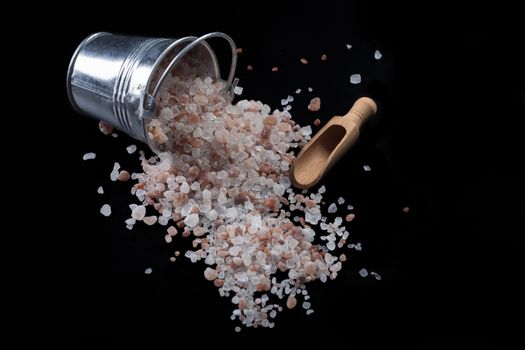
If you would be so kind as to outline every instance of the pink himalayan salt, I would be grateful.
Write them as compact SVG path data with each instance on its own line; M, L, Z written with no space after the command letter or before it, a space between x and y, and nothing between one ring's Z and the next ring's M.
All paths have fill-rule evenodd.
M99 127L100 132L101 132L105 135L110 135L113 131L113 126L110 124L104 121L99 121L98 127Z
M308 106L308 109L313 112L319 111L321 106L321 101L319 97L314 97L310 102Z
M212 281L216 279L218 275L217 271L216 270L209 267L207 267L204 272L204 276L208 281Z

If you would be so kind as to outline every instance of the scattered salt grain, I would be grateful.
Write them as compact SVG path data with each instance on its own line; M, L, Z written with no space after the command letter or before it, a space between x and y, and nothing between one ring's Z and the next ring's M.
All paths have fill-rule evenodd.
M324 54L321 56L321 60L324 61L328 60L327 59L327 55L325 54Z
M253 70L253 66L251 65L247 65L247 69L248 71L252 71Z
M120 164L116 162L115 161L112 172L110 174L110 178L112 181L116 181L118 177L120 168Z
M109 204L105 204L101 207L100 212L101 214L107 217L111 215L111 206Z
M312 98L308 106L308 110L312 111L313 112L319 111L319 110L321 106L321 101L319 97Z
M272 72L277 72L278 71L278 67L273 67L272 70Z
M359 74L352 74L350 78L350 83L355 85L356 84L360 84L361 82L361 75Z
M235 328L235 332L240 332L241 330L242 329L238 326L236 327Z
M337 201L338 204L341 205L345 203L345 199L343 197L339 197Z
M104 192L104 190L102 186L99 186L97 190L98 195L99 194L103 194Z
M377 60L380 60L382 57L382 55L380 51L379 50L375 50L374 54L374 58Z
M359 275L362 277L366 277L368 276L368 272L366 268L362 268L364 269L359 270Z
M306 301L304 303L303 301L302 307L305 309L309 309L311 307L311 303Z
M348 44L346 44L346 47L349 51L352 47L352 45Z
M410 209L409 207L405 207L401 210L405 213L407 213L411 210Z
M334 203L332 203L328 208L327 212L333 214L331 213L335 213L337 210L337 205Z
M125 170L121 170L117 177L117 180L122 181L128 181L130 177L130 176L129 172Z
M205 278L209 281L212 281L216 279L218 275L217 271L216 270L209 267L207 267L204 272L204 274Z
M313 92L313 88L309 87L308 88L308 92Z
M112 125L108 123L103 121L99 121L98 125L100 132L101 132L105 135L108 135L112 133L113 131L113 127Z
M239 86L236 86L234 89L234 94L237 95L241 95L243 91L243 88Z
M290 295L287 300L286 305L288 309L293 309L297 304L297 300L294 296Z
M146 216L148 217L144 217L142 221L146 224L150 226L155 224L156 223L158 219L157 216Z
M133 154L137 149L137 146L133 144L134 145L131 145L127 147L126 146L126 150L129 154Z
M236 49L236 53L241 54L243 53L243 48L240 48L240 47Z
M371 171L371 167L368 165L363 165L363 170L367 172L370 172Z
M184 220L184 224L191 228L197 226L197 225L199 222L199 215L197 214L189 214Z
M300 94L302 90L300 88L295 91L296 94Z
M352 205L348 204L347 206L347 210L353 210L354 208Z
M95 159L96 157L96 153L90 152L88 153L87 153L83 155L83 159L84 161L87 160Z
M114 132L110 135L114 138L117 138L118 136L118 134Z
M319 195L320 194L324 194L326 192L326 188L323 184L318 190Z
M320 119L316 118L318 119L315 119L313 123L315 126L319 126L321 123Z
M302 64L308 64L308 62L305 58L301 58L300 61Z
M138 205L132 209L131 217L136 220L143 220L144 217L146 212L146 208L142 205Z
M146 275L147 275L151 274L153 270L151 269L153 268L146 268L144 272Z
M383 277L379 274L375 272L370 272L371 275L374 276L375 279L377 280L381 280L382 278Z
M349 222L353 221L355 217L355 214L351 213L349 214L345 217L345 219L348 223Z

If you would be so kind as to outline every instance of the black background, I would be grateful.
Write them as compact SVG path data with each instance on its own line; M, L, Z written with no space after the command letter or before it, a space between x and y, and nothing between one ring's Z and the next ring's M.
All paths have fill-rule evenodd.
M230 2L212 5L199 3L163 5L152 3L109 9L108 5L94 4L54 15L36 14L32 26L36 38L29 59L36 53L40 63L29 72L38 87L19 107L28 123L9 118L15 127L29 130L28 137L6 154L6 172L18 181L8 188L13 205L6 221L7 244L2 249L8 263L3 265L11 313L4 340L22 343L78 342L276 345L342 341L350 348L417 345L433 348L516 348L523 344L523 236L525 232L524 149L521 121L525 116L524 32L512 7L481 5L463 8L440 2L406 6L363 1L346 4L249 4L241 6ZM351 239L363 243L363 251L352 255L336 281L310 285L314 314L306 318L301 310L286 311L278 316L275 329L245 329L237 335L229 318L231 306L202 275L203 266L180 259L173 265L167 259L182 239L167 246L160 227L126 230L122 221L129 216L129 184L110 183L109 174L115 160L129 170L139 171L137 157L126 154L125 147L134 142L122 133L117 139L100 135L94 120L77 115L69 106L65 89L65 73L74 48L90 33L100 31L156 37L172 37L203 34L217 30L229 33L244 51L239 57L237 72L245 97L261 100L277 109L288 94L295 96L292 114L302 124L344 113L359 96L370 95L379 101L381 118L364 130L360 144L326 178L329 200L343 195L355 206L357 218L351 225ZM357 271L363 267L382 273L383 281L359 277ZM322 108L316 115L305 109L310 97L321 96ZM106 219L97 212L104 202L112 204L113 215ZM349 84L349 74L361 72L364 82L356 87ZM98 153L95 161L84 162L81 155L91 151ZM228 62L227 50L217 49L221 62ZM380 62L372 59L375 48L384 53ZM362 164L370 164L373 172L363 173ZM100 184L106 191L102 197L95 192ZM309 65L299 64L301 56L309 59ZM152 275L143 275L146 267L153 267ZM407 215L400 211L405 205L412 208ZM322 53L328 54L328 62L319 61ZM252 73L246 70L247 63L254 66ZM279 66L279 72L271 73L272 66Z

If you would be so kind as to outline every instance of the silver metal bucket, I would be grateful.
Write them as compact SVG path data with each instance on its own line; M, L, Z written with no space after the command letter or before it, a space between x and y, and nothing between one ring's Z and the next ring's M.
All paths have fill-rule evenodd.
M206 40L212 38L224 38L231 47L232 60L226 86L231 92L236 84L233 80L236 66L237 56L235 43L228 35L218 32L210 33L200 37L189 36L178 39L148 38L117 35L102 32L90 35L77 48L71 60L67 75L67 89L70 102L77 111L107 122L136 139L145 143L155 150L146 130L146 119L156 117L156 97L165 78L190 51L198 56L207 71L199 73L220 79L220 71L216 55Z

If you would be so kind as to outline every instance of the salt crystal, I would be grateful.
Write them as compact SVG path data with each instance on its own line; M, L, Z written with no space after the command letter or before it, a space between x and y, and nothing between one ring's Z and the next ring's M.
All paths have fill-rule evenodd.
M371 171L371 167L368 165L363 165L363 170L367 172L370 172Z
M382 55L380 51L379 50L375 50L374 54L374 58L377 60L380 60L382 57Z
M87 160L95 159L96 157L96 153L90 152L88 153L87 153L83 155L83 159L84 161Z
M348 206L347 204L347 210L352 210L355 208L353 206L349 204Z
M343 197L339 197L337 201L338 204L341 205L345 203L345 199Z
M217 271L216 270L209 267L207 267L204 272L204 274L205 278L209 281L212 281L216 279L218 275Z
M104 192L104 190L102 186L99 186L97 190L98 195L99 194L103 194Z
M106 135L108 135L112 133L113 131L113 126L110 124L104 121L99 121L98 125L100 132L101 132Z
M308 62L305 58L301 58L300 61L302 64L308 64Z
M151 269L153 268L146 268L144 272L146 275L147 275L151 274L153 270Z
M334 203L330 204L330 205L327 210L328 213L333 213L337 212L337 205Z
M332 251L335 249L336 245L334 241L331 241L326 244L328 245L326 245L329 250Z
M243 91L243 88L239 86L236 86L234 89L234 94L237 95L241 95Z
M180 187L180 191L183 193L189 193L190 189L190 187L187 182L184 182Z
M321 106L321 101L319 97L312 98L307 108L311 111L314 112L319 111Z
M367 269L363 268L360 270L359 271L359 275L362 277L366 277L368 276L368 272Z
M156 223L158 219L157 216L146 216L148 217L144 217L142 221L146 224L150 226Z
M407 213L411 210L410 209L409 207L405 207L401 210L405 213Z
M326 189L324 185L323 185L318 189L318 193L320 194L324 194L326 191Z
M100 212L101 214L107 217L111 215L111 206L107 204L105 204L101 207Z
M359 74L352 74L350 78L351 85L352 84L360 84L361 82L361 75Z
M119 163L115 162L113 168L112 172L110 174L110 178L112 181L116 181L118 177L119 173L120 167Z
M126 150L129 154L133 154L137 149L137 146L133 144L134 145L131 145L127 147L126 146Z
M309 309L311 307L311 303L306 301L304 303L303 301L302 307L305 309Z
M196 226L199 222L199 215L197 214L189 214L184 220L184 224L191 228Z
M299 87L295 92L296 94L300 94L301 93L301 89Z
M241 330L241 328L237 326L236 328L235 326L235 332L240 332Z
M139 221L143 219L145 215L146 211L146 209L143 205L139 205L139 206L134 207L131 214L132 218Z
M349 51L352 47L352 45L348 44L346 44L346 47Z
M114 132L110 135L114 138L117 138L118 136L118 134Z
M309 87L308 88L308 92L312 92L313 90L313 88Z

